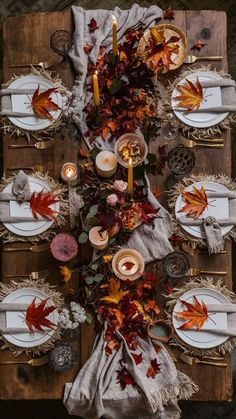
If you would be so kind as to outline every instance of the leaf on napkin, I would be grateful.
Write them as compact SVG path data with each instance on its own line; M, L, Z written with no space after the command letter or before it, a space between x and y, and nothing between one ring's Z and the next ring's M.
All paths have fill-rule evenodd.
M34 329L43 331L43 326L49 328L54 329L52 328L56 325L50 321L47 317L49 314L53 312L56 308L57 307L53 305L46 307L46 304L48 300L48 298L43 300L36 306L35 302L36 298L34 298L34 299L27 309L25 321L26 321L28 328L29 326L30 331L34 331Z
M174 99L178 100L179 102L176 107L182 107L187 108L188 111L192 111L194 109L199 109L200 105L202 104L204 95L203 92L202 86L198 78L197 77L196 85L193 84L190 80L186 79L187 84L180 84L176 87L182 92L182 94L175 97Z
M49 207L49 206L58 202L58 199L53 193L49 192L34 192L31 197L30 202L30 207L32 211L33 216L38 220L38 216L42 216L42 217L52 221L54 221L58 212Z
M142 361L143 360L143 356L142 352L139 354L138 354L131 352L131 354L135 361L136 365L139 365Z
M88 43L87 42L85 46L84 44L84 51L86 54L90 54L91 50L92 52L93 47L94 46Z
M111 278L109 281L109 283L107 285L109 289L108 292L109 295L106 296L99 299L109 303L113 303L118 304L121 299L130 292L128 291L123 291L120 289L121 287L120 281L115 279L116 278ZM105 287L103 286L102 286L103 288Z
M121 370L117 370L117 383L119 383L121 387L122 391L123 390L125 389L127 385L134 385L135 383L134 379L133 378L128 371L124 365Z
M192 215L196 216L193 218L198 219L200 215L204 212L208 205L208 200L204 186L202 186L200 190L195 187L193 188L194 192L182 191L182 195L187 203L177 212L184 212L188 215Z
M178 329L183 330L189 329L194 327L195 325L197 328L197 330L201 329L208 318L208 311L206 306L204 302L202 300L202 305L197 299L195 295L194 298L194 304L192 304L182 300L180 300L181 302L188 310L181 312L174 312L175 315L180 318L188 321L178 328Z
M147 371L146 376L149 378L155 378L155 377L160 371L160 364L157 363L157 359L156 358L151 361L150 366Z
M178 42L180 38L176 36L171 36L167 41L165 37L164 30L161 30L153 26L150 30L152 37L149 41L147 48L148 54L146 60L147 64L151 64L154 70L158 69L159 64L161 64L168 69L170 64L174 64L171 57L173 53L178 54L180 46L175 42Z
M41 93L39 93L39 85L38 87L34 93L32 99L31 104L34 112L38 117L43 118L47 118L51 120L53 120L53 118L49 111L56 111L59 109L61 109L57 104L53 102L50 96L52 93L57 91L57 88L51 88Z
M160 216L158 214L160 208L154 208L151 204L143 202L139 202L139 207L141 211L141 217L144 223L148 223L152 221L154 219Z
M206 44L207 46L207 43L200 39L196 40L192 48L190 49L195 50L195 49L197 50L201 50L201 48L203 48Z
M96 21L93 17L88 25L89 29L89 31L92 33L96 31L94 30L96 30L100 27L96 24L98 23Z
M163 18L166 19L172 20L175 19L175 13L170 5L164 12Z

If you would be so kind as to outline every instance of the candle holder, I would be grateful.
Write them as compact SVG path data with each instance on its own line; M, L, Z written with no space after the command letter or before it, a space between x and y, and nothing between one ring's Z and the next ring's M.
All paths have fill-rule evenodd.
M178 128L173 125L173 123L174 115L170 113L169 115L168 113L168 122L164 124L163 123L162 130L162 134L165 139L169 140L173 140L178 136L179 130Z
M123 249L119 251L113 256L112 263L112 269L115 275L120 279L133 281L139 278L143 273L145 266L143 258L141 254L134 249L126 248L128 249Z
M77 353L69 344L65 343L60 343L55 346L51 351L49 355L49 359L50 365L53 370L57 372L62 372L67 370L71 368L75 365L77 357Z
M108 62L112 64L112 65L116 65L119 61L119 54L115 54L115 56L112 50L108 52L107 58Z
M134 133L127 133L118 138L115 144L114 151L117 157L119 163L124 167L129 168L129 158L132 157L133 168L139 165L146 159L148 152L148 148L146 143L144 139L140 136Z
M117 160L116 155L112 152L108 150L104 150L97 154L95 162L97 174L102 177L105 178L109 178L114 175L117 169Z
M190 264L188 259L184 253L180 252L173 252L169 254L163 259L163 267L167 276L173 279L178 279L184 277L187 273L190 267Z
M92 129L96 129L101 126L102 122L102 118L100 110L100 106L94 105L92 112L91 119L91 127Z
M68 163L63 164L61 171L61 178L66 182L69 184L73 184L77 182L78 174L78 168L75 163L70 162L66 162Z
M184 146L177 146L170 151L167 156L167 162L168 166L172 173L172 174L167 180L166 186L170 189L175 183L185 175L190 173L194 169L196 160L194 152L188 148Z

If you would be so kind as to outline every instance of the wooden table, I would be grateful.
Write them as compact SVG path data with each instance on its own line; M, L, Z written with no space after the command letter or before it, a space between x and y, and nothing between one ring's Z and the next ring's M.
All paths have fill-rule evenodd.
M27 73L30 69L14 70L9 67L12 63L44 61L56 56L50 49L49 40L51 35L55 30L62 29L73 31L73 22L70 9L63 12L30 14L23 16L6 18L3 27L4 49L4 65L3 72L4 82L8 81L14 72L18 74ZM60 399L63 394L64 383L73 380L78 370L79 365L64 374L53 373L47 365L36 369L29 366L2 366L0 368L0 399ZM195 40L201 38L201 30L207 27L210 31L210 37L199 55L223 55L223 61L213 64L219 69L227 70L226 41L226 16L225 12L205 11L177 11L174 23L186 31L190 48ZM62 164L66 161L76 161L78 152L78 142L68 138L62 139L60 133L56 135L58 141L55 147L44 151L34 149L30 151L8 150L8 143L25 143L25 139L4 136L4 168L6 175L8 166L31 166L35 164L43 164L49 167L49 173L58 179ZM232 376L230 360L228 355L228 367L224 369L208 366L202 366L190 367L180 362L177 366L180 370L188 374L199 386L200 390L194 397L198 400L231 400L232 394ZM3 274L22 273L43 269L50 268L50 283L58 285L64 291L55 261L49 252L38 254L29 254L29 252L20 252L7 253L3 251L2 255L3 265ZM231 153L230 132L224 134L225 144L224 150L210 149L196 149L197 165L195 173L202 171L212 174L222 172L231 177ZM190 262L194 261L192 266L204 268L205 265L210 269L227 270L228 274L224 280L230 289L232 282L232 275L231 244L227 243L227 254L219 256L195 256ZM92 326L83 325L81 338L79 342L80 352L80 360L79 364L83 364L89 356L94 335ZM69 64L54 68L69 89L73 85L74 74ZM0 361L13 359L8 350L0 351ZM152 181L159 185L164 182L165 177L152 177Z

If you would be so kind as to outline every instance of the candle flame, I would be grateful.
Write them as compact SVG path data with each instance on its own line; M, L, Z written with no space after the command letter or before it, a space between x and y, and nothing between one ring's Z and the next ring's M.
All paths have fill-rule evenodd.
M96 75L98 75L98 71L96 70L95 69L94 75L98 76Z
M129 164L130 166L133 162L133 160L131 156L129 159Z
M113 14L113 23L117 23L117 19Z

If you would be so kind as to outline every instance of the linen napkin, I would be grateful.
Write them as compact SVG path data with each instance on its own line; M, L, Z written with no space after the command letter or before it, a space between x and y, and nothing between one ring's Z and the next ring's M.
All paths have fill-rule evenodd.
M236 84L234 80L230 79L218 79L220 80L201 81L202 88L206 88L206 96L207 94L207 88L221 87L221 98L222 104L221 106L217 106L202 108L191 110L191 112L197 113L210 112L217 113L232 112L236 112ZM182 108L177 108L178 110L182 110ZM186 112L186 109L183 110Z
M11 95L14 94L14 95L25 94L33 94L35 90L29 89L4 89L0 90L0 99L1 97L0 106L0 116L14 116L23 117L34 116L34 113L26 112L15 112L13 111Z
M139 349L135 352L143 354L143 361L137 366L123 337L118 331L118 336L120 340L120 348L116 351L114 349L111 355L106 355L105 350L104 330L98 339L92 354L86 363L79 372L74 383L67 383L65 387L64 398L64 403L70 415L82 416L86 419L97 419L103 416L110 419L178 419L181 413L177 404L178 398L189 398L197 389L193 382L185 375L177 371L171 358L164 346L160 343L161 351L157 354L149 338L145 339L139 339ZM117 374L123 364L135 382L135 386L128 384L123 390L117 379ZM151 361L156 359L160 367L160 372L153 378L148 378L146 374Z
M229 217L225 219L215 219L215 217L209 216L204 219L204 218L195 219L190 217L179 217L178 220L182 225L186 225L201 226L202 224L205 234L209 253L218 253L224 249L224 240L222 232L222 227L224 227L236 224L236 191L227 191L223 192L207 192L207 198L228 198L229 208Z

